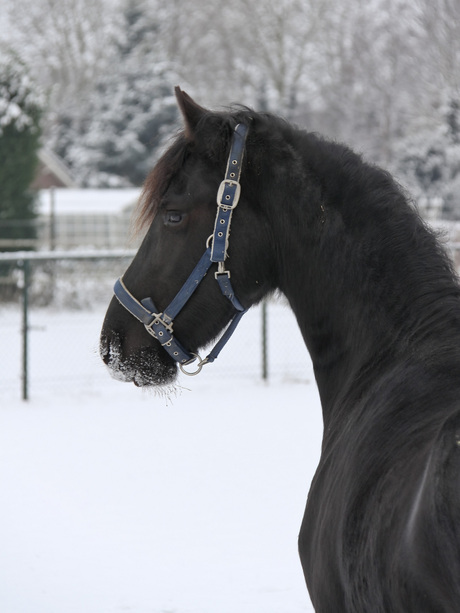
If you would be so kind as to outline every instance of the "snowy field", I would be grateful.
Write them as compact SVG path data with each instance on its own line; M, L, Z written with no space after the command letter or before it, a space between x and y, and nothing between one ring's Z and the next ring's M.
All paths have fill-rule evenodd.
M322 424L319 401L310 364L294 321L284 306L270 306L270 331L283 316L283 335L290 344L281 344L270 334L270 382L260 380L260 311L248 312L236 334L215 364L207 366L197 378L180 377L178 389L163 396L112 380L97 356L97 341L105 307L89 312L37 310L31 312L30 355L30 401L20 401L20 313L15 309L0 310L0 366L3 372L0 384L0 612L5 613L299 613L312 612L297 553L297 538L309 485L319 457Z

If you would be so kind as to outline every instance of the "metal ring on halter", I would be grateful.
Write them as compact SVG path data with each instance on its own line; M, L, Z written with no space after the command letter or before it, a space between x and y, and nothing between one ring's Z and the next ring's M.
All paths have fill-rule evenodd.
M196 370L191 372L186 370L185 371L185 366L189 364L192 364L194 362L189 362L185 365L179 364L179 367L182 373L189 376L194 376L200 373L203 367L207 362L207 357L203 360L199 355L195 353L191 353L191 355L195 356L195 359L199 360Z

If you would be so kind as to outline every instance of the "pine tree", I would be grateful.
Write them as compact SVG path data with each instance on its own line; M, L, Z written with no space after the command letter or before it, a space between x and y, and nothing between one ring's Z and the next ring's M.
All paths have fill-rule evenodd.
M30 187L34 177L38 160L37 156L40 136L41 100L34 87L25 66L14 54L10 53L0 59L0 239L24 239L35 238L36 233L34 221L36 217L35 204L35 196Z
M95 187L141 185L153 165L164 138L178 122L177 109L173 95L174 73L158 47L156 40L157 27L143 0L127 0L124 6L122 25L114 44L114 51L110 68L104 78L98 83L83 131L70 146L65 156L81 184Z

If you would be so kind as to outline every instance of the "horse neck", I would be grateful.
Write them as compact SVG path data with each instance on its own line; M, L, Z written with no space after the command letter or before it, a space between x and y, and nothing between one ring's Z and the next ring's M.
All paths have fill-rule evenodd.
M363 163L360 158L344 148L313 139L302 150L304 169L297 181L291 180L289 190L283 185L283 224L278 213L276 219L280 288L289 300L312 358L326 421L345 396L358 395L380 374L385 363L390 364L414 351L414 347L442 345L442 338L459 330L459 290L448 261L435 239L406 201L399 188L386 173Z

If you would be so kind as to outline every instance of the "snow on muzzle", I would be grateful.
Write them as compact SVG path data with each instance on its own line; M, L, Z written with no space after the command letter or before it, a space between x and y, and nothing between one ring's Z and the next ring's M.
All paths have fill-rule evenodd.
M132 354L124 355L122 340L118 334L114 333L109 337L105 334L101 334L100 349L101 358L108 367L111 375L114 379L124 382L132 382L139 387L170 385L176 379L178 371L177 366L173 360L159 346L159 351L156 347L148 346L142 347Z

